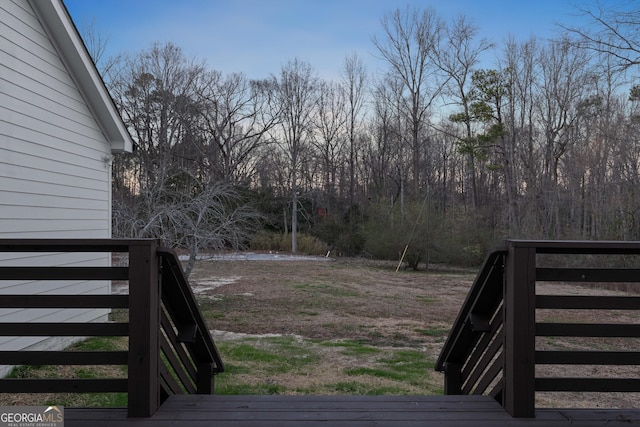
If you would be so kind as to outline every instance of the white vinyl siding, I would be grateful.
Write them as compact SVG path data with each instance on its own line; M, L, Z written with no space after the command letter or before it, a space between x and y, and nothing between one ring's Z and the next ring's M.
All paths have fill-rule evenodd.
M28 2L23 0L1 0L0 5L0 238L111 238L110 171L111 147L73 78ZM74 294L109 293L108 282L0 282L0 293L19 294L43 293ZM35 255L31 254L0 254L0 265L83 265L100 266L111 265L108 254L87 254L74 255L62 254ZM105 310L39 310L0 310L0 322L44 321L49 322L79 322L96 320L106 314ZM14 349L42 345L39 337L0 338L0 349Z
M0 1L2 17L0 24L0 236L5 237L110 237L110 193L109 170L110 146L55 48L26 1Z

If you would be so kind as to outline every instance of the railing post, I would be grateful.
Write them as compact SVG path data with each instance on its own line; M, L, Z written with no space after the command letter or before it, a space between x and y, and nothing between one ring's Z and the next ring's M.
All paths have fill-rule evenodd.
M445 364L444 391L444 395L459 395L463 394L462 391L462 367L460 364L449 362Z
M214 390L214 386L213 363L199 363L197 366L197 383L196 385L198 394L213 394Z
M504 307L504 368L503 372L504 390L503 406L514 417L535 417L535 293L536 271L536 248L530 246L518 245L513 242L509 242L506 264Z
M159 258L156 253L157 241L150 240L139 244L134 244L129 247L129 297L130 301L129 316L129 349L128 372L128 417L149 417L157 410L160 404L159 383L159 365L160 303Z

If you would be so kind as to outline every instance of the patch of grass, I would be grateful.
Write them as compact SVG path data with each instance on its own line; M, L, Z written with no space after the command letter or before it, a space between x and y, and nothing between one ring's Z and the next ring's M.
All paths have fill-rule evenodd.
M393 356L387 359L381 359L380 362L384 364L390 369L401 374L402 380L414 385L418 385L423 383L425 379L429 377L429 372L433 371L435 364L431 361L421 352L413 350L401 350L394 352Z
M395 351L393 357L383 360L383 362L397 366L415 366L419 365L420 367L433 368L434 364L430 362L427 362L427 358L422 352L413 350L399 350Z
M433 297L429 296L421 295L419 295L415 298L420 302L426 304L433 304L437 302L437 299Z
M93 337L74 344L67 348L67 350L76 351L110 351L125 350L127 347L127 338L123 337Z
M275 352L280 355L279 366L274 366L277 372L288 372L301 369L306 366L317 362L319 359L318 355L309 347L296 338L290 337L277 337L268 340L269 345L272 346Z
M234 375L245 374L249 374L253 371L248 367L246 366L242 366L234 363L229 363L225 362L224 365L224 375Z
M42 368L42 366L15 366L11 371L5 378L14 379L32 378L35 371Z
M296 337L286 337L256 338L247 338L240 341L218 342L218 348L225 363L225 372L216 377L216 394L280 394L290 391L286 385L279 384L271 379L275 376L289 373L294 374L304 371L305 367L317 363L319 357L313 350L309 344L300 342ZM265 380L262 374L269 374L269 378Z
M279 360L282 357L277 354L260 349L250 344L242 342L244 343L226 343L223 345L219 345L219 350L224 358L228 358L231 360L241 360L246 363L272 363Z
M363 355L380 353L379 349L356 341L348 340L342 341L326 341L320 342L320 345L328 347L342 347L343 349L342 354L347 355Z
M216 384L216 394L227 395L267 395L282 394L287 390L286 387L276 384L254 384L221 382Z
M433 392L429 370L433 365L422 352L414 350L379 348L357 340L325 340L321 341L305 340L289 336L280 337L248 338L237 341L218 342L218 347L226 364L227 370L216 378L216 394L279 394L283 393L312 394L334 393L355 395L400 394L410 394L418 392ZM279 375L284 374L289 378L294 378L299 375L305 376L314 371L317 364L322 362L319 355L324 353L323 348L334 348L341 354L359 360L366 357L369 361L366 365L345 369L341 372L355 380L300 387L300 379L294 382L297 386L289 388L287 382L278 381ZM385 379L388 384L370 380L372 377Z
M362 383L355 381L344 381L336 383L324 385L326 389L332 392L337 392L341 394L352 395L362 395L367 394L370 388L367 384Z
M238 369L258 370L262 372L283 373L299 370L305 366L317 361L318 357L308 346L300 344L294 337L277 337L259 339L249 338L239 342L222 342L217 345L225 363L230 363Z
M87 379L92 379L97 377L96 375L96 371L92 369L88 368L81 368L75 370L75 376L76 378Z
M41 403L44 405L57 405L71 407L126 407L128 403L128 397L127 393L88 393L78 394L67 393L63 394L59 394Z
M399 395L408 394L407 390L400 387L388 386L379 386L373 387L370 385L362 382L354 381L344 381L335 383L326 384L323 391L329 393L338 393L342 395Z
M426 356L421 352L412 350L396 350L389 357L378 359L375 367L364 367L349 368L344 370L345 374L351 376L371 376L409 384L420 388L428 387L428 383L430 378L430 371L433 370L434 364L427 360Z
M206 312L203 312L203 317L206 319L213 319L211 320L221 319L225 317L225 313L213 310L210 310Z
M389 379L397 381L402 381L406 377L401 373L386 369L380 368L359 367L357 368L350 368L344 370L345 374L352 376L358 376L365 375Z

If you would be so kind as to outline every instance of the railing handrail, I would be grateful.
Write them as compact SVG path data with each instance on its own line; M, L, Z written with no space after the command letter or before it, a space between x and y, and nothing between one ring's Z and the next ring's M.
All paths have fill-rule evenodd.
M176 285L184 297L189 309L189 314L196 325L198 334L196 339L201 339L203 344L207 350L207 362L212 362L214 373L224 372L224 364L213 339L209 333L209 331L195 296L180 264L180 260L175 251L169 248L160 247L157 252L166 263L162 265L167 267L176 280ZM165 270L162 271L163 279L165 278ZM163 281L163 287L165 282Z
M533 248L537 254L566 254L570 255L579 254L640 254L640 242L636 241L593 240L533 240L509 239L505 241L506 247L519 248Z
M219 352L208 330L206 323L198 305L194 294L181 266L179 258L175 251L169 248L164 247L160 247L156 250L165 263L162 266L168 268L168 272L163 269L162 274L163 279L162 284L165 285L166 273L171 273L179 290L184 297L185 301L188 306L188 313L194 323L195 322L197 329L196 339L201 340L207 351L206 355L207 359L201 361L213 363L213 373L219 373L224 371L224 365ZM182 314L188 314L183 312Z
M129 309L129 323L14 323L11 328L1 328L1 336L33 336L47 332L46 336L104 336L129 335L129 350L123 351L86 353L85 359L64 351L0 351L0 365L15 365L7 362L23 361L32 364L111 364L128 366L128 379L102 378L88 380L66 379L49 379L34 381L0 379L0 392L128 392L128 416L143 417L152 415L167 395L180 392L213 393L213 375L224 370L224 366L174 250L160 247L160 241L153 239L0 239L0 253L129 253L128 267L112 266L72 266L0 267L0 280L129 280L129 295L61 295L39 294L11 295L0 299L0 308L73 308L102 309L122 308ZM175 330L185 325L185 319L194 335L190 338ZM172 297L162 298L163 292Z
M455 320L438 358L435 367L436 371L444 371L447 362L450 356L459 344L460 337L468 324L470 315L478 302L478 299L482 292L487 290L488 281L494 268L502 267L503 262L502 258L506 255L506 248L497 248L486 256L478 273Z
M148 239L144 238L132 239L117 239L99 238L93 239L83 238L69 239L65 238L53 239L39 239L35 238L15 239L6 239L0 239L0 252L102 252L128 252L130 247L135 246L147 246L151 242L160 242L156 239Z

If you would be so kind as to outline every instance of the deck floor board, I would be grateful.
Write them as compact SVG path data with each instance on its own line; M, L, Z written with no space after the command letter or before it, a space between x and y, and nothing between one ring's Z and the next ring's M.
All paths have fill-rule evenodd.
M154 427L184 426L207 427L366 427L374 426L403 427L466 427L470 425L477 427L521 427L532 426L536 427L615 426L640 425L640 410L587 410L545 409L537 410L535 419L512 419L497 402L486 396L261 396L177 395L170 397L152 417L140 419L127 418L125 409L117 408L65 409L65 426L117 427L121 426Z

